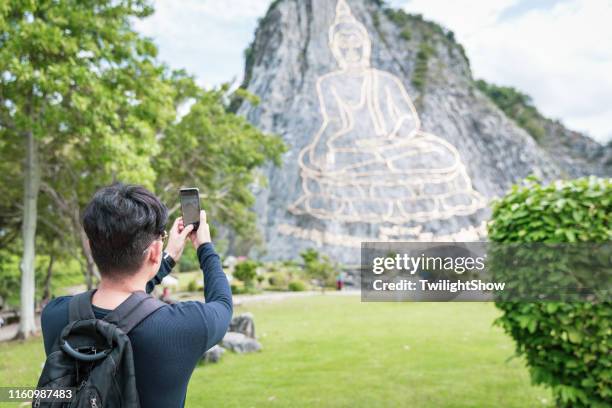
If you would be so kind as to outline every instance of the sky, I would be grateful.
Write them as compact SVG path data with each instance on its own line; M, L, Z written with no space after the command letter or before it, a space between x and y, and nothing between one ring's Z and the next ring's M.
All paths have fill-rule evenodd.
M454 31L457 40L465 46L475 76L500 85L513 86L533 97L535 104L544 115L561 121L572 129L584 132L603 143L612 139L612 15L612 0L387 0L388 4L411 13L421 13L426 19L435 21ZM135 23L137 30L155 40L159 47L160 59L174 68L184 68L195 76L203 86L214 86L224 82L241 80L244 67L243 51L252 40L258 19L264 15L271 0L154 0L156 11L153 16Z

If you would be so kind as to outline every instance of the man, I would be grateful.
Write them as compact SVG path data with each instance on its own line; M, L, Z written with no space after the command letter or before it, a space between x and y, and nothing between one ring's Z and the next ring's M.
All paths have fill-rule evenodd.
M141 186L116 184L98 190L84 212L83 223L93 257L100 271L101 281L91 301L96 318L102 319L135 291L151 291L171 270L182 254L186 241L190 240L197 252L205 283L204 295L206 303L192 301L163 306L145 319L129 333L133 351L136 380L141 406L148 408L184 407L188 382L197 363L205 351L220 341L227 330L232 314L232 299L229 285L211 241L205 212L201 211L199 229L193 232L193 225L184 226L181 218L177 219L171 228L165 253L162 249L165 234L164 227L167 221L167 210L157 197ZM43 310L41 320L45 349L48 355L62 330L68 323L70 295L52 300Z

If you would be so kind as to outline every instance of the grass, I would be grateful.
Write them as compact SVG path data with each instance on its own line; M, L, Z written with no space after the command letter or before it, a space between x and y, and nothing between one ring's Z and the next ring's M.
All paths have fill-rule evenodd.
M507 360L513 355L513 343L492 322L498 313L491 304L461 303L360 303L357 297L323 296L291 299L281 303L253 304L248 307L255 314L256 325L264 350L258 354L241 356L226 354L220 364L201 367L194 372L188 394L188 406L258 407L262 406L389 407L536 407L551 399L548 391L531 385L523 362L518 359Z
M236 308L236 314L248 310L254 313L258 336L263 346L263 352L249 355L225 354L220 364L197 367L192 375L187 398L187 407L374 407L542 407L551 401L550 393L544 389L530 385L527 371L521 359L509 359L513 354L513 345L500 329L491 325L498 313L491 303L361 303L358 297L323 295L249 304ZM35 384L44 357L39 338L25 343L0 344L0 384L4 386Z

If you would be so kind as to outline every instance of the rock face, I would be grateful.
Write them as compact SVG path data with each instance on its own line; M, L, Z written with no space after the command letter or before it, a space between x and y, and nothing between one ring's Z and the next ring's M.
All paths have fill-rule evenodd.
M589 139L552 124L544 141L539 144L474 86L468 61L461 47L450 33L417 17L386 9L376 0L276 0L258 27L254 42L248 51L244 86L262 101L257 107L245 102L236 110L262 130L281 135L289 147L281 168L267 167L268 186L256 188L258 221L266 243L266 258L293 258L306 248L317 247L345 264L358 264L360 242L370 240L452 241L484 239L489 200L503 194L513 184L532 174L544 180L589 174L610 175L610 152Z

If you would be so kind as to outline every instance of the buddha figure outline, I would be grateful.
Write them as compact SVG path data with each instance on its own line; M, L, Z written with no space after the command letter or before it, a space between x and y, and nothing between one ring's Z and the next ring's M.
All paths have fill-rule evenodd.
M401 225L411 222L422 222L472 214L486 205L486 200L472 188L471 181L455 147L443 139L420 130L420 120L413 104L400 80L391 73L375 69L370 66L371 41L367 30L353 15L345 0L338 0L335 19L329 29L329 45L340 69L319 76L316 86L323 123L310 143L301 151L298 158L303 194L288 208L294 215L308 214L318 218L349 222L386 223Z

